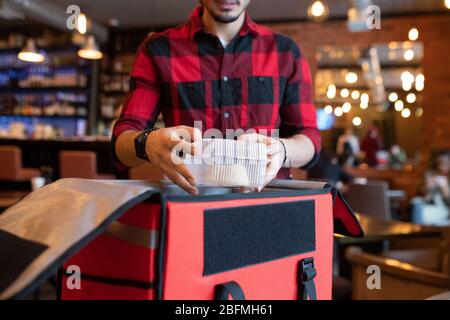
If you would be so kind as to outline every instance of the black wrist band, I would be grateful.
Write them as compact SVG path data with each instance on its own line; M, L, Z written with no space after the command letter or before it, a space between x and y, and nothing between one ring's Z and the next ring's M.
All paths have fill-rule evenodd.
M286 162L287 158L287 150L284 142L280 139L278 139L282 145L284 150L284 159L282 164L283 166Z
M154 127L150 129L147 129L142 132L134 139L135 149L136 154L137 158L149 161L148 154L147 156L146 149L146 142L149 135L152 132L159 129L158 127Z

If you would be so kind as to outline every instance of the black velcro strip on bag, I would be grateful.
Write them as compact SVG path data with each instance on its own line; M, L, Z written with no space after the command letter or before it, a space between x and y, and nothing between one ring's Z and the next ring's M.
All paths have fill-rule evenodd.
M48 246L43 244L21 238L4 230L0 230L0 292L6 289L24 270L36 258L46 250Z
M315 251L315 204L313 200L280 203L205 210L204 215L204 266L203 275L209 275L219 273L251 265L258 264L308 252Z

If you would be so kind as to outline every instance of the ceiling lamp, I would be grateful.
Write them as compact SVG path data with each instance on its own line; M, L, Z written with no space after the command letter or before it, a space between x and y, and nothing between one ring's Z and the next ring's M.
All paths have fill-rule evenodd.
M408 33L408 37L410 41L416 41L419 37L419 33L418 29L414 27L415 28L411 28Z
M331 114L333 111L333 109L331 105L328 105L324 107L324 112L327 114Z
M398 94L394 92L390 93L388 98L390 102L394 102L398 100Z
M409 93L406 98L407 102L411 104L415 102L416 100L416 95L413 93Z
M314 1L308 8L308 9L307 13L309 18L313 21L317 21L318 22L323 21L327 18L329 14L329 10L328 6L323 2L325 1Z
M95 60L101 59L103 58L103 54L99 49L95 41L95 40L94 36L90 35L86 38L86 42L84 46L78 51L78 56L84 59Z
M345 102L342 106L342 111L345 113L351 112L350 111L352 107L350 103L349 102Z
M401 116L404 118L409 118L411 115L411 110L407 108L403 109L401 112Z
M350 84L353 84L357 82L358 81L358 77L356 73L352 72L348 72L345 77L346 82Z
M350 94L349 90L345 88L340 91L340 96L343 98L347 98Z
M401 111L404 109L404 105L403 101L399 100L397 101L396 101L394 106L395 110L400 112Z
M354 117L352 120L353 125L356 126L360 126L362 123L362 121L360 117Z
M17 57L21 60L26 62L39 63L44 61L45 59L44 55L38 52L36 48L34 40L30 38L31 39L27 39L26 43L23 49L18 53Z

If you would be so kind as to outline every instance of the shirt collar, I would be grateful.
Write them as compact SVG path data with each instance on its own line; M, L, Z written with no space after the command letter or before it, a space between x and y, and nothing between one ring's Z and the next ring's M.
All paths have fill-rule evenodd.
M204 9L202 5L199 5L192 11L189 18L190 20L190 36L193 40L195 36L198 32L204 31L202 22L201 18ZM240 37L246 35L250 33L257 36L258 32L257 24L251 20L249 14L245 11L245 18L244 23L239 33Z

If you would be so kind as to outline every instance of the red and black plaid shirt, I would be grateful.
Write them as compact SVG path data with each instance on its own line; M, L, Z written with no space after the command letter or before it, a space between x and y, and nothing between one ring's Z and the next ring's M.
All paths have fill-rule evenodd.
M312 82L308 64L294 41L287 37L255 23L246 15L245 22L238 35L224 49L217 36L205 32L202 27L201 17L203 9L200 5L191 14L189 22L161 33L152 33L139 48L132 72L131 90L124 105L122 113L113 130L113 147L117 137L123 132L129 130L142 130L153 127L158 115L161 111L167 127L181 125L194 126L194 121L201 121L203 131L212 128L218 129L225 135L226 129L265 129L270 134L272 129L279 129L280 137L287 137L300 133L306 135L314 143L316 156L305 168L314 163L322 145L316 121L316 113L312 99ZM126 169L118 160L114 154L114 161L119 169Z

